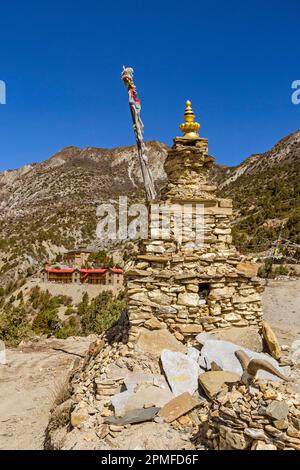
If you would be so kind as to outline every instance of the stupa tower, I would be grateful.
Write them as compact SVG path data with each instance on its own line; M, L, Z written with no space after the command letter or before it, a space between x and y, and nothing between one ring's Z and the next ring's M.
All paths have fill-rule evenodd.
M232 200L216 197L216 187L209 182L209 172L215 160L208 153L208 140L199 136L200 125L196 122L191 102L187 100L184 116L184 123L179 126L184 136L175 138L173 147L169 151L165 163L165 170L168 177L168 182L156 204L171 208L172 215L169 224L169 235L162 238L160 229L164 215L162 214L150 221L149 239L144 242L143 246L132 267L126 271L128 311L130 327L130 340L135 342L144 329L168 329L183 343L193 343L194 336L203 331L210 331L220 328L253 328L260 330L262 315L260 294L262 290L260 283L256 276L256 266L250 263L244 263L233 244L231 234ZM178 214L182 217L181 224L184 228L178 237ZM195 229L198 220L202 220L201 228Z

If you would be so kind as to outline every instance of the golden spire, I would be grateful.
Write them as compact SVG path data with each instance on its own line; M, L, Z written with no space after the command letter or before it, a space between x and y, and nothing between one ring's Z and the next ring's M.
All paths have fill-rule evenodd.
M179 126L184 135L181 139L189 139L194 140L199 138L198 132L200 128L200 124L196 122L195 121L195 115L192 109L191 103L188 99L188 101L186 101L186 106L184 115L184 119L185 123L183 123Z

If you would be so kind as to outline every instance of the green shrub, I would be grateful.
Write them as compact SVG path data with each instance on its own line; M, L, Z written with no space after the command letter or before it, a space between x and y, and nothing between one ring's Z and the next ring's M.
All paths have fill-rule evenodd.
M77 316L72 316L67 320L69 321L65 321L57 332L55 336L60 339L65 339L70 336L78 336L81 332L81 330L80 323L76 317Z
M81 318L82 326L84 334L89 334L93 333L100 334L114 325L119 318L122 311L125 307L125 301L119 297L116 299L110 291L104 291L95 298L91 300L90 304L78 305L78 311L83 311Z

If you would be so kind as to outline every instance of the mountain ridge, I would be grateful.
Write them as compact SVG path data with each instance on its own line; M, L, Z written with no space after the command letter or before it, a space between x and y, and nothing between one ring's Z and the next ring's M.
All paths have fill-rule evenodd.
M95 244L96 221L96 203L114 200L122 195L127 195L131 201L138 201L144 198L142 177L139 164L136 147L131 146L108 149L89 147L83 149L70 145L56 153L43 162L26 165L18 169L0 172L0 282L4 284L23 276L30 275L49 258L55 260L56 255L78 244L85 245ZM300 216L299 212L300 198L300 130L280 140L272 149L261 154L252 155L235 167L229 167L215 164L211 174L211 181L217 185L219 196L233 198L236 219L233 225L234 240L239 249L247 251L250 246L255 246L259 252L262 237L265 237L264 249L268 248L276 237L281 220L287 220L287 227L294 241L298 241L300 229ZM158 191L166 182L164 163L168 149L165 144L150 140L146 145L149 162Z

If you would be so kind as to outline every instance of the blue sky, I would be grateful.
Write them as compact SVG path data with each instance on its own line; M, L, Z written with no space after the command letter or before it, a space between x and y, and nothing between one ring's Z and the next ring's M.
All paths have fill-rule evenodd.
M287 134L300 129L300 107L291 103L291 83L300 78L299 38L300 34L300 0L238 1L185 2L171 1L119 1L107 2L92 0L11 1L0 4L0 79L7 83L7 105L0 105L0 170L18 167L27 163L44 160L64 147L72 145L79 146L113 147L134 144L125 88L120 79L122 64L135 68L135 79L142 102L142 117L145 124L145 140L155 139L171 144L173 136L180 135L179 127L187 98L191 100L201 127L200 134L209 138L209 151L221 164L235 165L252 153L265 151Z

